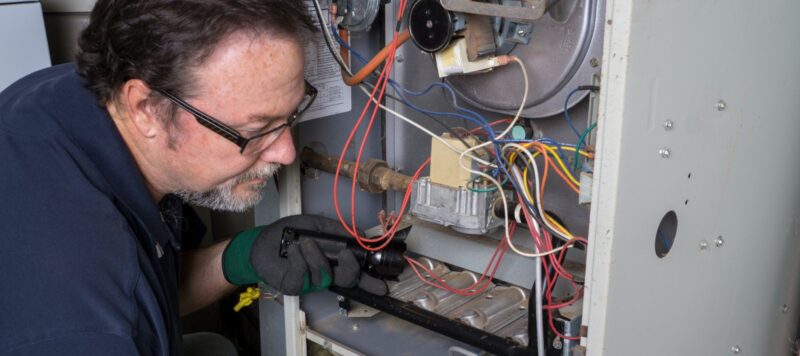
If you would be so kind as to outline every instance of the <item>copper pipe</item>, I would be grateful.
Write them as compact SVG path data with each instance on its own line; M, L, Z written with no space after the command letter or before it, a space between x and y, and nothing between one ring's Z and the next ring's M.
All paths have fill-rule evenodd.
M380 193L390 189L398 191L405 191L412 180L412 177L398 173L391 169L385 161L374 159L369 159L359 167L358 174L358 180L359 186L369 193ZM310 147L306 147L301 151L300 159L304 167L312 168L331 173L336 173L338 163L338 159L334 157L320 154L314 151ZM340 174L349 178L353 177L356 167L355 162L349 161L343 161Z

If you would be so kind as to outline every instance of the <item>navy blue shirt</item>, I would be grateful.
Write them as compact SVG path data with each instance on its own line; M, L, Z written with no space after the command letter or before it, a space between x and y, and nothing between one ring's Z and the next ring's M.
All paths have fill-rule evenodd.
M86 88L73 64L49 68L29 75L0 93L0 255L0 355L64 354L69 355L181 355L177 281L180 261L180 235L167 223L180 221L180 200L169 197L159 205L154 202L132 157L107 111Z

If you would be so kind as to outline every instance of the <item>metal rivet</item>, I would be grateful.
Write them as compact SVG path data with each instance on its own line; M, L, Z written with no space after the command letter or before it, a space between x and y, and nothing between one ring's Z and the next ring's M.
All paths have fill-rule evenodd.
M404 60L404 56L401 54L397 54L395 57L397 62L400 63L402 63Z
M724 245L724 241L722 237L723 236L720 236L715 239L715 245L718 247L722 247Z
M723 111L726 109L727 105L725 101L721 100L719 100L716 105L717 110L719 111Z
M739 345L734 345L731 349L733 353L737 354L741 352L741 349Z
M782 313L787 313L789 308L788 305L784 304L781 308Z
M667 131L671 130L673 127L673 122L670 120L666 120L663 125L664 129Z
M670 157L671 153L670 149L666 147L659 149L659 154L662 158L666 158L665 159Z
M352 330L354 331L358 331L359 327L359 324L358 323L354 323L352 326Z
M702 240L699 245L701 250L704 250L708 248L709 244L706 240Z
M596 58L591 58L590 61L590 66L593 67L597 67L599 64L599 60Z

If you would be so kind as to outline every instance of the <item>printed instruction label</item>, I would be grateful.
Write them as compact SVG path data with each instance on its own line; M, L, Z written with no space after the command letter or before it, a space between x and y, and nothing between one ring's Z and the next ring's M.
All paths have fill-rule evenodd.
M329 51L325 43L324 34L320 29L317 41L309 43L305 48L305 76L308 81L317 88L318 92L316 99L310 108L304 114L301 121L305 121L351 111L352 104L351 97L352 93L351 88L344 83L341 76L341 69L333 56ZM304 1L314 22L319 29L318 18L312 1ZM339 51L338 43L333 42L334 50ZM323 16L327 16L327 7L323 7Z

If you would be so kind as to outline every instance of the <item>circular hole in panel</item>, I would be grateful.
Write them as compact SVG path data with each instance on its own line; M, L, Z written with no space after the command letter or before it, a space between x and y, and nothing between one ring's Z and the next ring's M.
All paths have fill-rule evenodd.
M688 205L689 201L688 199L686 200L685 201L685 205Z
M674 211L670 211L665 214L658 226L655 236L655 252L658 257L661 258L665 257L670 251L674 244L674 240L676 235L678 222L677 217Z
M687 179L691 179L692 173L690 172L687 177Z

